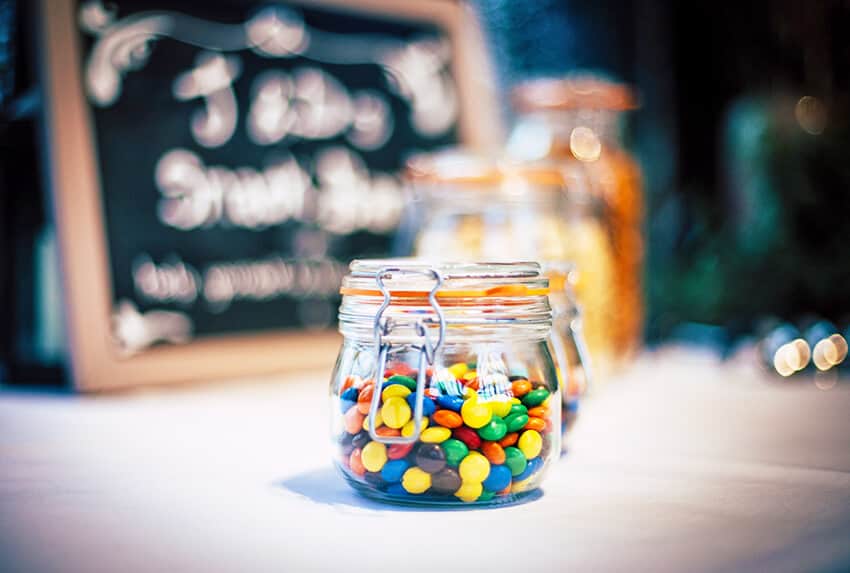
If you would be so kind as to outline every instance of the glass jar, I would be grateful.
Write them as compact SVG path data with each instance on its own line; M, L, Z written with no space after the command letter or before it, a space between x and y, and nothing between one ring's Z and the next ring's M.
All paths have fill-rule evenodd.
M607 333L607 308L611 304L612 254L601 216L601 205L579 185L565 187L565 171L550 164L506 161L459 150L449 150L413 158L408 165L408 176L414 185L420 207L415 252L416 256L479 260L538 260L552 283L550 299L556 318L554 350L562 380L565 431L577 416L578 398L588 385L591 356L595 365L604 364L615 350Z
M637 108L636 98L628 86L592 76L576 76L567 78L533 80L519 85L513 92L513 101L519 116L508 145L511 155L526 160L550 159L562 166L570 186L580 186L597 201L601 208L601 219L611 247L612 279L606 286L612 303L603 309L604 334L608 339L603 346L615 349L601 365L608 367L620 364L639 349L643 334L643 315L642 276L643 242L642 234L643 204L640 168L623 146L620 134L621 121L624 112ZM599 341L592 341L588 324L588 336L591 353L595 354ZM582 287L579 282L578 288L580 300Z
M509 503L534 494L560 448L561 400L549 339L553 319L548 300L548 283L536 263L429 263L413 259L354 261L343 283L339 322L344 341L331 383L332 433L337 451L337 466L348 483L364 495L384 501L415 504L445 505Z

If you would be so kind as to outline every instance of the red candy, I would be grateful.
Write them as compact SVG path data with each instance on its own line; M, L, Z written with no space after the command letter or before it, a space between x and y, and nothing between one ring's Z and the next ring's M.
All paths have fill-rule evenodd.
M471 451L479 448L481 444L481 439L475 431L465 426L457 428L455 428L452 432L453 437L463 442Z
M396 460L401 459L407 456L412 450L415 444L411 443L409 444L393 444L388 447L387 451L387 455L388 459L392 460Z
M394 375L398 375L411 377L415 378L416 370L415 370L407 364L403 362L393 362L387 366L384 376L388 378Z

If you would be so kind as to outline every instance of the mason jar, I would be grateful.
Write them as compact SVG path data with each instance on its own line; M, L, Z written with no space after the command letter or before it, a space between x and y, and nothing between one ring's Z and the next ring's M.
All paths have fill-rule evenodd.
M332 433L336 451L336 464L346 481L358 492L381 501L431 505L479 505L511 503L536 493L548 468L560 452L561 396L549 338L552 324L548 282L537 263L431 263L418 259L354 260L342 285L339 327L344 338L331 383Z

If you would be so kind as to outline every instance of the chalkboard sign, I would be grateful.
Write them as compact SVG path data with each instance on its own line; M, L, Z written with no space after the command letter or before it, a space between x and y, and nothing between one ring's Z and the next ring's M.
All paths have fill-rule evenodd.
M336 340L325 335L294 336L286 330L321 331L334 323L340 279L352 257L386 254L406 201L399 172L408 154L460 142L481 143L495 137L493 106L488 104L487 78L474 21L464 4L447 0L392 1L388 0L284 2L216 0L116 0L105 4L98 0L43 0L47 137L50 142L50 173L62 257L74 379L81 389L264 372L331 360Z

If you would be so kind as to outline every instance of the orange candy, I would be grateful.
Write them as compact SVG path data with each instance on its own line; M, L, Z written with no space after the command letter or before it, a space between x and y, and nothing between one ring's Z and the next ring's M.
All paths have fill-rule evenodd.
M362 463L361 456L361 449L354 449L351 453L349 459L349 466L352 472L359 476L365 476L366 470Z
M491 464L496 465L504 464L506 460L506 455L501 445L497 442L489 441L484 441L480 449Z
M361 414L368 414L374 390L374 384L370 382L363 386L359 393L356 408Z
M401 435L400 429L396 429L386 426L380 426L374 431L378 436L387 437L396 437Z
M532 408L528 410L528 415L531 417L542 418L546 418L548 414L548 409L544 406L538 406Z
M520 379L512 382L512 391L514 396L519 397L523 396L528 393L532 389L532 385L528 380L524 379Z
M544 420L540 418L530 417L523 429L526 430L534 430L538 432L542 432L545 428L546 424Z
M456 412L449 410L438 410L433 415L433 421L439 425L448 428L459 428L463 423L462 417Z
M365 415L359 412L357 408L351 408L344 414L343 419L345 430L350 434L357 434L362 428L362 426Z
M358 376L352 375L346 376L346 378L340 389L339 393L341 394L349 388L353 387L358 390L367 382Z
M519 434L518 432L507 433L498 443L503 447L507 447L512 446L516 444L518 440Z

